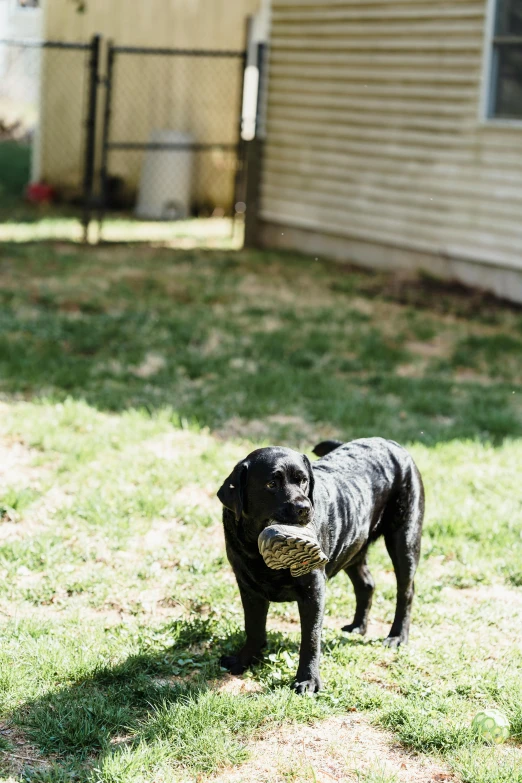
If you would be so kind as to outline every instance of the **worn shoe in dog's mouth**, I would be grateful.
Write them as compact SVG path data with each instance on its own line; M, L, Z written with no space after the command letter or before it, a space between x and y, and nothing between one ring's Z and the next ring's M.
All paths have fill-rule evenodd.
M276 570L289 568L292 576L297 577L308 573L315 569L323 567L329 560L320 547L315 529L309 524L305 526L287 525L275 523L263 529L258 538L258 544L259 550L267 566L272 569Z

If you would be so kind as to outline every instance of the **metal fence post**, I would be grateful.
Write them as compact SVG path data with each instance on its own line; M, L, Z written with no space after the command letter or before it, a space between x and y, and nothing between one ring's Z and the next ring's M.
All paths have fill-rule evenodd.
M244 189L245 159L245 142L243 138L243 115L245 83L246 70L248 65L248 52L251 38L253 21L252 16L248 16L245 25L245 37L244 48L240 63L241 73L240 78L239 101L238 126L238 134L236 160L236 168L234 180L234 187L232 211L232 237L235 237L235 227L237 215L236 206L241 199L241 195L245 199L245 194L240 192Z
M102 143L101 178L101 194L99 211L98 215L99 229L99 238L101 238L104 215L107 207L108 195L108 149L110 129L111 110L114 62L115 54L113 41L109 39L107 50L107 69L105 83L105 105L103 122Z
M253 248L259 246L258 230L259 226L259 213L260 187L262 171L263 145L260 132L261 107L264 87L263 80L263 71L265 59L265 44L259 43L257 49L258 87L254 138L246 143L246 193L245 200L246 206L245 221L244 248Z
M88 242L88 231L91 218L91 212L93 200L94 171L95 161L97 95L99 71L100 35L94 35L91 41L90 50L88 84L88 94L86 126L85 154L84 167L83 194L83 218L84 242Z

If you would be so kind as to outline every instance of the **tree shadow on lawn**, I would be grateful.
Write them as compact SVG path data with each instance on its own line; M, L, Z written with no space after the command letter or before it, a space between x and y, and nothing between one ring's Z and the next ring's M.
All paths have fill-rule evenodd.
M36 249L6 248L0 254L0 392L7 398L82 399L101 410L120 412L134 407L152 413L167 408L177 413L173 420L187 419L234 436L244 434L245 424L255 422L253 437L298 443L319 434L347 439L373 434L429 444L459 438L478 438L497 442L522 435L522 418L519 400L522 389L522 316L516 308L451 289L442 292L440 283L429 281L399 285L394 276L318 262L291 254L204 251L174 253L151 249L56 249L50 246Z
M219 664L219 655L232 652L242 643L242 633L230 631L214 641L216 629L211 620L197 619L189 621L176 621L163 627L160 633L176 637L171 646L151 652L145 649L113 666L105 666L60 688L21 705L7 718L8 724L21 729L34 755L36 747L41 755L15 770L10 752L13 747L0 748L0 771L19 774L22 780L55 783L63 781L106 781L127 780L126 775L144 768L152 775L155 767L173 764L197 773L211 772L220 766L245 759L244 739L267 719L267 706L259 701L255 694L219 692L223 672ZM297 699L297 705L289 705L290 691L276 698L289 718L308 713L312 716L322 714L321 705L306 705L310 700ZM270 632L266 655L280 651L283 644L283 634ZM299 644L284 637L284 648L296 656ZM271 688L291 684L283 678Z

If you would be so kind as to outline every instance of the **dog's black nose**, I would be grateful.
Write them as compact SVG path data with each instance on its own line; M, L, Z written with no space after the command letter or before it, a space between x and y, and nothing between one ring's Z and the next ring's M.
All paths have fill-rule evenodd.
M310 510L310 505L308 501L302 500L304 501L295 501L294 506L298 518L300 521L307 522Z

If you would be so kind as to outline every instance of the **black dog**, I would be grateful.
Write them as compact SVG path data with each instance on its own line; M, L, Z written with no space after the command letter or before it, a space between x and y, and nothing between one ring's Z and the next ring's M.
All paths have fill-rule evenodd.
M287 448L272 447L255 450L236 466L217 493L222 505L227 555L237 579L245 615L246 642L236 656L223 656L221 664L237 675L259 658L266 643L266 619L270 601L297 601L301 622L301 644L299 664L294 687L298 693L315 692L321 688L319 666L326 579L345 569L353 585L356 598L355 618L343 631L365 634L375 584L365 561L369 545L382 535L394 567L397 584L397 599L395 617L385 644L394 648L408 641L415 572L418 563L424 506L424 492L421 476L409 453L395 442L378 438L367 438L343 444L336 441L321 442L313 451L322 458L312 465L306 456ZM295 526L297 536L301 525L312 529L329 561L326 566L297 577L292 576L289 569L274 570L265 564L258 547L258 537L266 527L279 524Z

